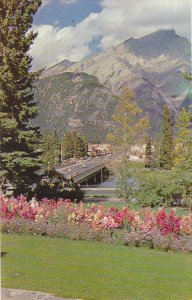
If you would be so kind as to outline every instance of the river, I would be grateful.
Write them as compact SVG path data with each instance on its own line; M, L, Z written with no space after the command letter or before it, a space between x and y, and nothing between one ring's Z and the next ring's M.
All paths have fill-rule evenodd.
M101 198L101 196L105 197L105 202L108 198L115 197L116 197L115 190L115 178L112 176L111 176L104 181L105 182L95 184L93 185L89 185L82 187L85 189L86 193L86 198L88 197L92 197L96 198L100 196Z

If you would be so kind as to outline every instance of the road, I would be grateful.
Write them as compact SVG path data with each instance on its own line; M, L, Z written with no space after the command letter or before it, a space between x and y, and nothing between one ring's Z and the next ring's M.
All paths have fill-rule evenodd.
M112 155L110 156L103 156L95 158L89 158L80 162L78 162L74 164L69 166L65 166L61 168L59 168L56 170L63 174L66 178L70 178L76 175L86 172L91 169L109 161L116 159L117 157L116 155Z

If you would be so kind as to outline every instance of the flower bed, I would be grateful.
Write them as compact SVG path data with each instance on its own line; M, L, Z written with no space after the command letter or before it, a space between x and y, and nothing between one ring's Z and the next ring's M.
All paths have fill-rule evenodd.
M107 210L104 206L93 204L87 207L83 203L75 204L68 200L58 199L58 201L43 199L38 202L34 200L27 202L26 198L22 195L16 198L0 198L1 202L2 231L8 233L17 233L38 234L62 237L66 237L74 239L97 240L128 245L142 246L146 245L152 248L159 248L167 250L174 250L179 251L192 252L192 216L176 216L174 209L167 214L164 208L159 209L156 213L149 208L138 211L132 210L125 206L122 210L112 207Z

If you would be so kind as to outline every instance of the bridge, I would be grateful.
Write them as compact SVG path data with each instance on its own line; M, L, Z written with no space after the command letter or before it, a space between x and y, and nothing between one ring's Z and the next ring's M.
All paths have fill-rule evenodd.
M101 182L103 181L103 169L106 168L106 164L104 163L102 164L100 164L92 168L91 168L84 170L83 171L83 172L73 176L73 179L75 183L81 183L85 181L86 181L92 177L94 177L95 184L97 181L97 177L95 176L99 173L100 174Z
M73 164L73 165L57 169L57 171L61 173L68 179L72 178L73 179L75 183L80 183L80 184L84 182L87 184L88 180L91 178L93 179L93 183L96 183L99 179L102 183L104 175L104 171L106 168L107 164L109 161L114 159L114 157L104 157L102 158L94 158L86 160Z

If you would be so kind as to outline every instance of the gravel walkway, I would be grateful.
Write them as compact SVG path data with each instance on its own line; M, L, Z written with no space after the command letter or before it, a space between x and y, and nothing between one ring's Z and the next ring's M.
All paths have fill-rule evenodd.
M73 299L56 297L48 294L34 291L21 290L17 289L13 289L1 288L1 300L82 300L80 299Z

